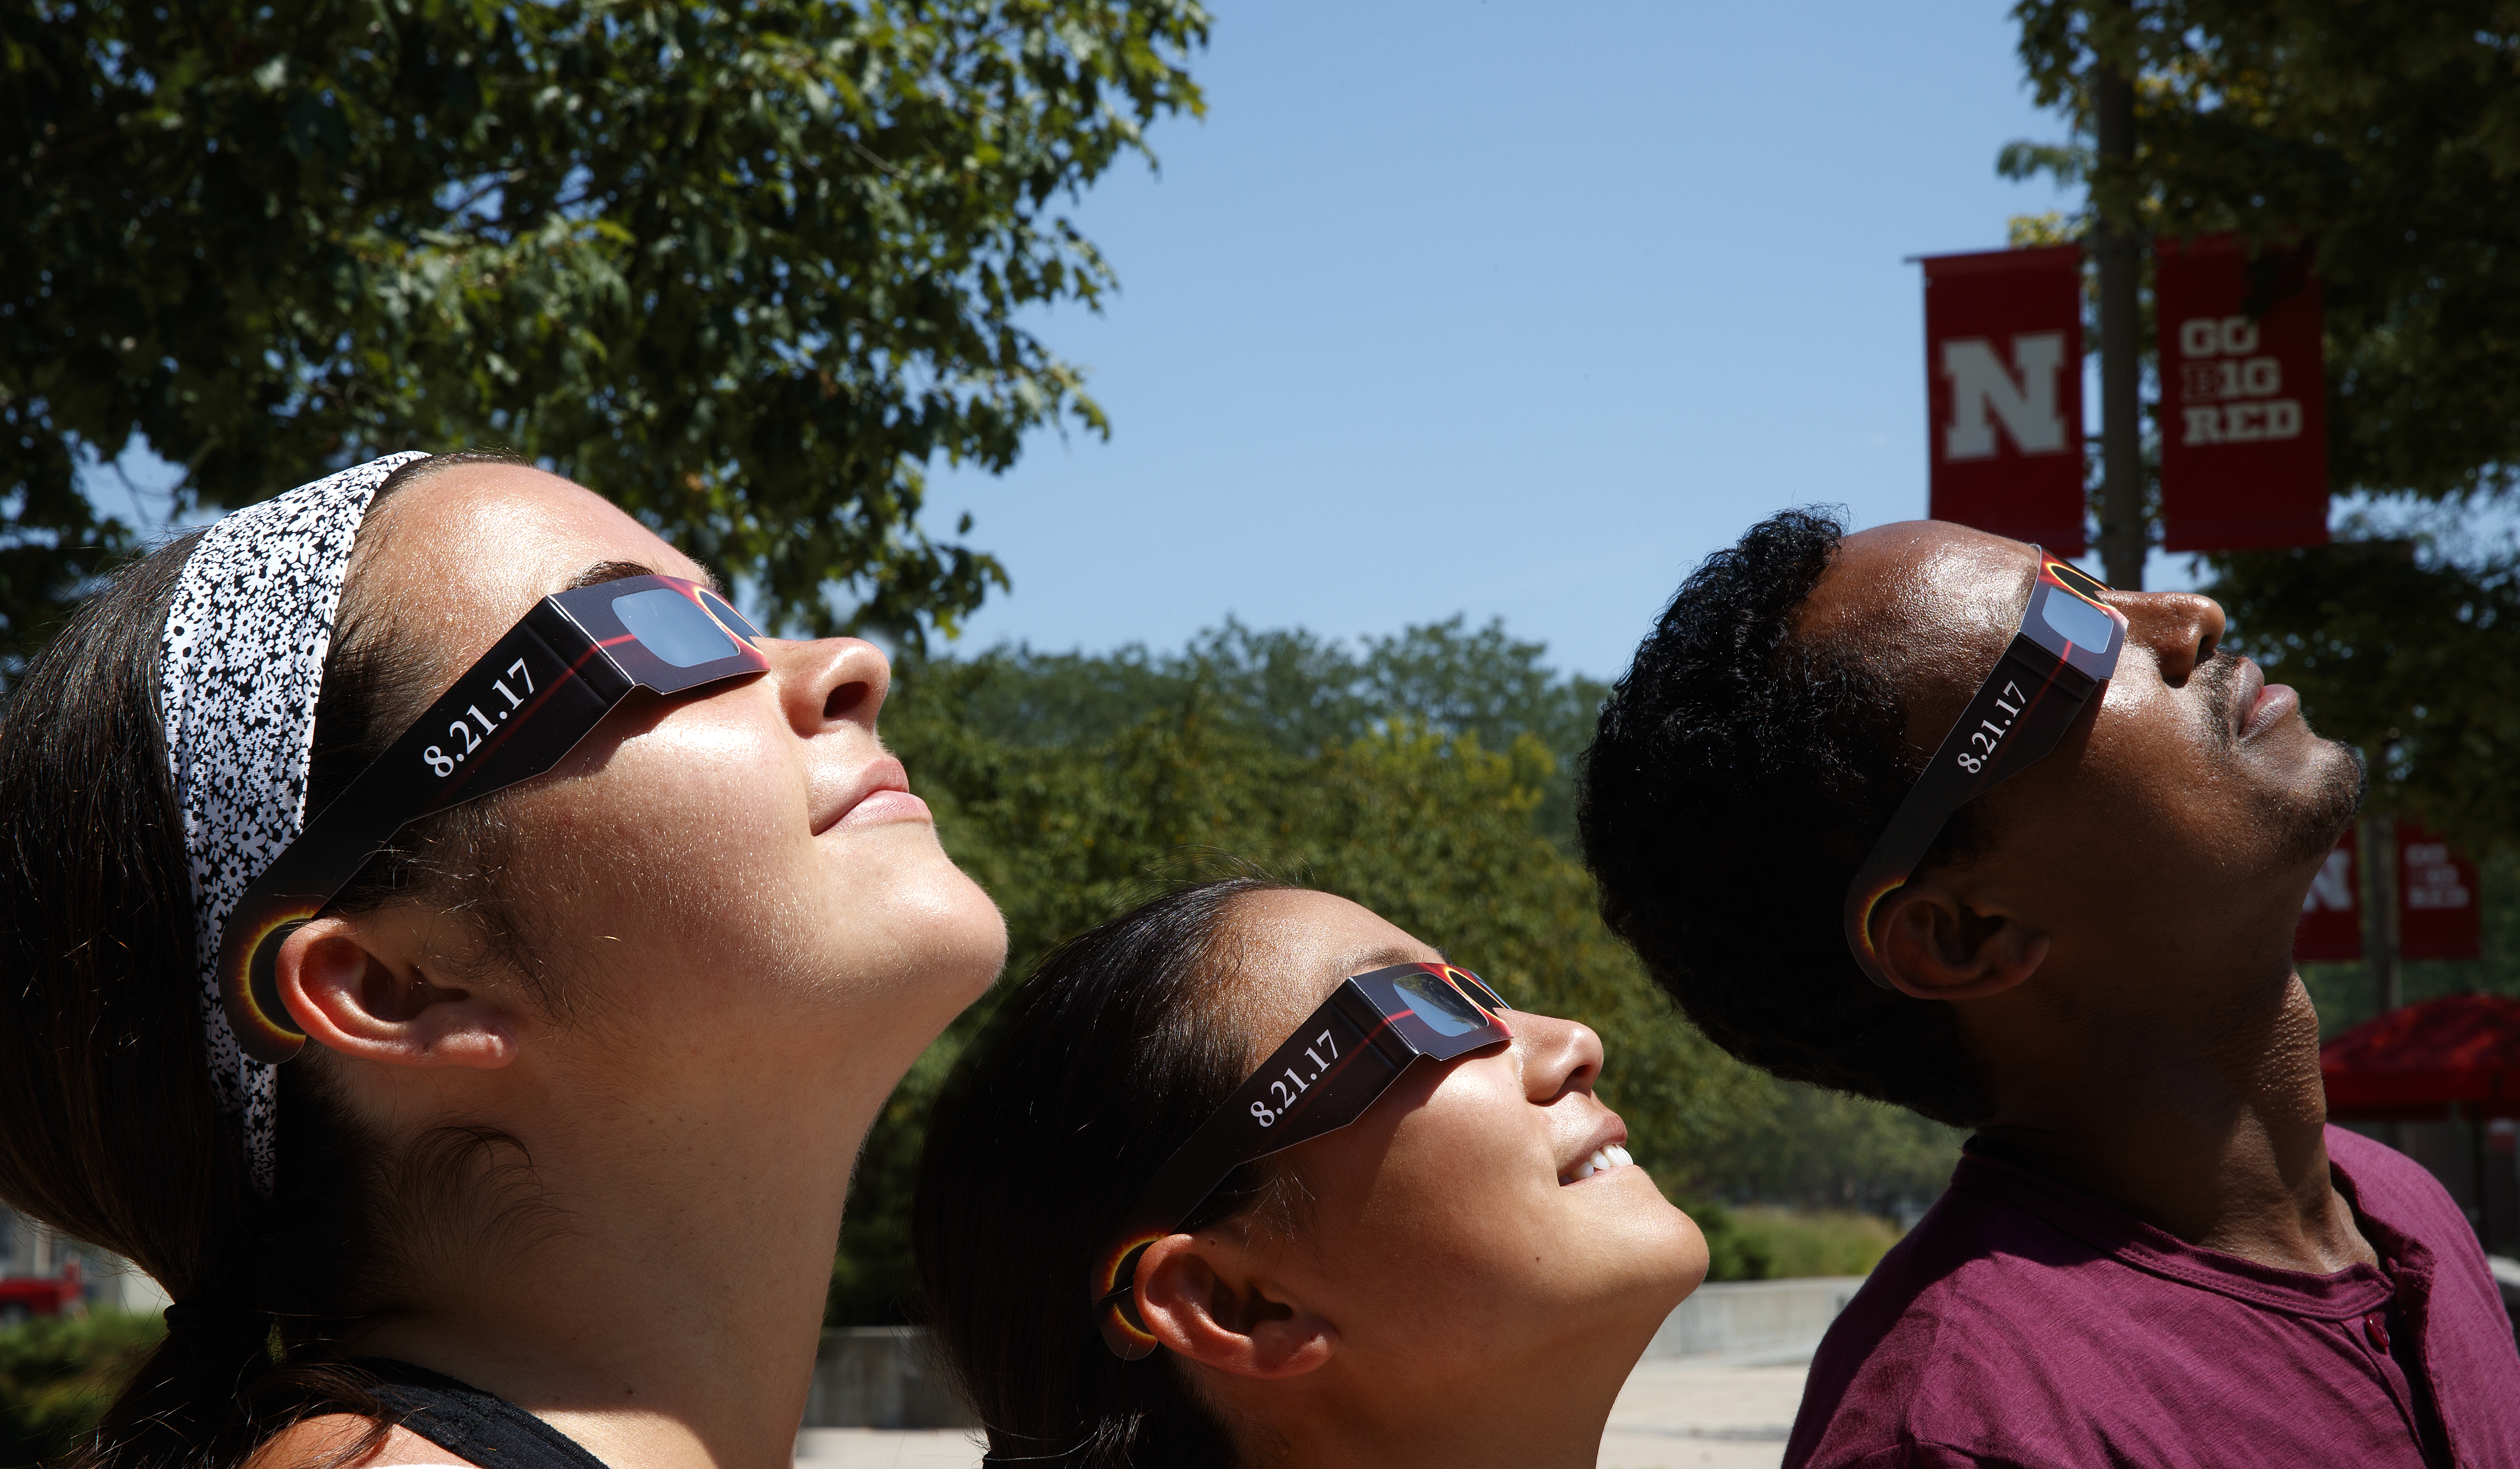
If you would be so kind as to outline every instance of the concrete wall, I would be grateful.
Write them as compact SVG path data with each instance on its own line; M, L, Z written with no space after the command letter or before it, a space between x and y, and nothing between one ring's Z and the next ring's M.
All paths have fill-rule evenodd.
M1863 1276L1708 1283L1683 1302L1656 1334L1645 1353L1646 1359L1688 1358L1728 1365L1778 1364L1807 1361L1830 1324L1865 1281Z
M976 1427L978 1422L954 1392L949 1375L932 1363L923 1331L913 1327L857 1327L826 1330L818 1352L803 1427L940 1428Z

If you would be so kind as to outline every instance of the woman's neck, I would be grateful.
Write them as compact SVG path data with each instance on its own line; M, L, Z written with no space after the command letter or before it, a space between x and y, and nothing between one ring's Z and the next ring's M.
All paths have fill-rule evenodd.
M508 1151L473 1185L494 1224L428 1250L417 1272L430 1284L409 1310L378 1318L346 1345L354 1354L407 1359L498 1395L553 1424L614 1469L786 1469L805 1404L851 1163L889 1086L876 1090L861 1077L849 1095L801 1078L769 1106L756 1077L728 1084L713 1097L631 1098L570 1109L513 1129L530 1153L530 1167Z
M1244 1460L1271 1469L1587 1469L1597 1464L1610 1410L1652 1332L1638 1336L1622 1322L1602 1321L1598 1330L1514 1360L1494 1358L1500 1370L1431 1391L1398 1387L1359 1364L1311 1375L1319 1380L1242 1384L1229 1417Z

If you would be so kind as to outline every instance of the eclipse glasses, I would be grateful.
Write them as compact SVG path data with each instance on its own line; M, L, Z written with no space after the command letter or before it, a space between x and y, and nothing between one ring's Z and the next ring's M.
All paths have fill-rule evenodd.
M1088 1291L1104 1343L1123 1360L1142 1359L1158 1344L1139 1313L1134 1293L1136 1265L1144 1251L1187 1222L1238 1167L1353 1124L1420 1056L1443 1062L1511 1037L1505 1001L1475 974L1448 964L1410 963L1350 977L1176 1150L1141 1192L1096 1258Z
M306 1041L278 995L275 954L289 934L321 911L357 871L411 822L548 772L638 688L669 696L768 668L757 628L722 599L692 580L642 574L555 594L536 605L306 827L241 897L224 930L218 970L223 999L240 1047L256 1060L277 1064L294 1056Z
M1881 900L1907 883L1957 809L2052 752L2100 684L2112 676L2129 628L2124 614L2099 599L2111 588L2034 545L2042 563L2016 634L1896 811L1850 885L1843 909L1848 947L1868 979L1879 987L1892 988L1870 935L1870 920Z

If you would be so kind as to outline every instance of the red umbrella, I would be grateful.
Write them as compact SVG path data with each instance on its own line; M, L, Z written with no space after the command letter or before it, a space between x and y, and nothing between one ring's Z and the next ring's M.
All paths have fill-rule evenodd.
M2407 1006L2344 1032L2321 1047L2321 1066L2330 1117L2378 1120L2443 1117L2453 1103L2466 1118L2520 1117L2520 998L2462 994Z

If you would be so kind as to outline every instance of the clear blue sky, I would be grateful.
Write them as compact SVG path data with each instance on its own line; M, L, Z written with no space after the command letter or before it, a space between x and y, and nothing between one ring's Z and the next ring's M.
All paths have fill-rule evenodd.
M2075 203L1993 173L2004 141L2063 133L2022 86L2005 1L1735 5L1454 0L1360 5L1299 0L1218 0L1213 45L1192 61L1210 111L1152 129L1161 174L1133 161L1103 180L1075 212L1123 280L1101 316L1070 308L1034 319L1055 351L1084 366L1115 428L1110 441L1042 433L1006 477L937 468L928 523L942 532L966 510L1015 582L969 623L963 647L1020 640L1045 648L1175 645L1226 618L1351 637L1463 614L1547 642L1560 666L1613 675L1687 569L1761 515L1789 503L1843 503L1860 526L1922 515L1926 494L1919 253L2002 246L2006 217ZM110 509L130 503L111 473L90 482ZM142 452L125 462L143 484L163 473Z
M1124 289L1100 317L1070 309L1039 318L1044 338L1090 372L1113 437L1040 436L1008 476L938 472L930 523L972 512L975 541L1008 562L1015 586L973 620L965 642L1099 649L1133 640L1171 646L1226 617L1352 636L1463 613L1548 643L1561 666L1614 674L1688 567L1773 508L1841 502L1861 525L1922 515L1926 475L1920 281L1909 254L2002 246L2006 217L2074 202L1995 176L1996 151L2010 138L2061 136L2062 120L2032 108L2003 2L1737 5L1474 0L1372 5L1224 0L1210 48L1192 67L1208 93L1208 116L1153 129L1161 175L1133 166L1103 181L1076 215L1118 269Z

